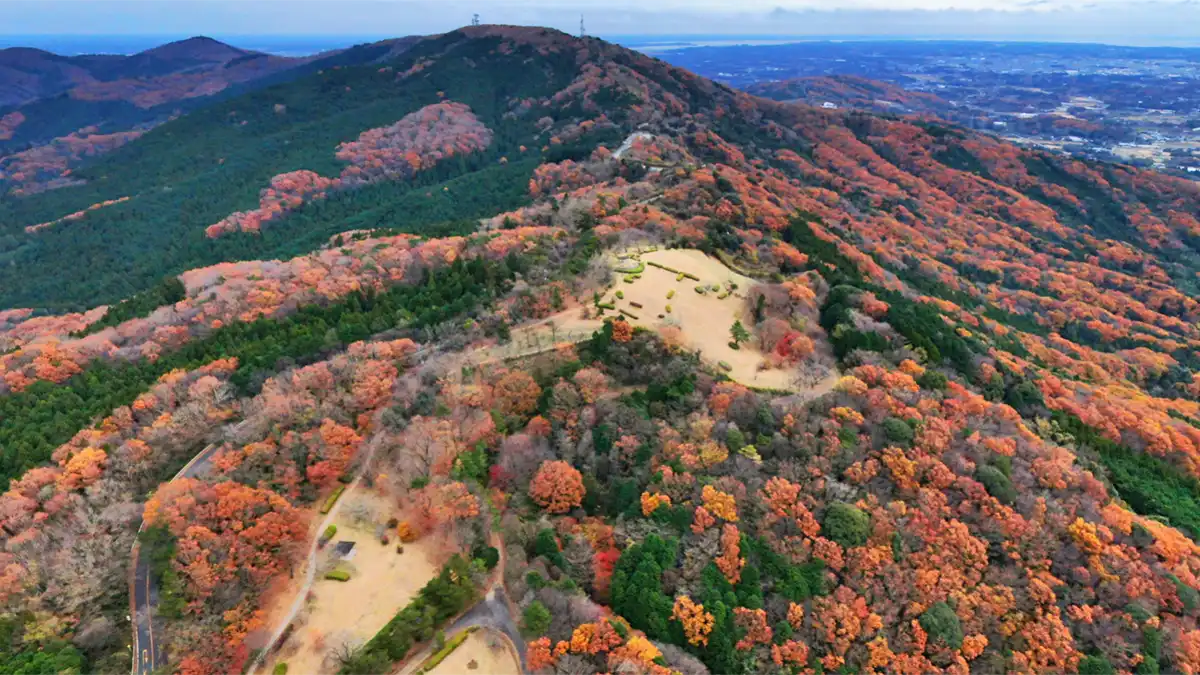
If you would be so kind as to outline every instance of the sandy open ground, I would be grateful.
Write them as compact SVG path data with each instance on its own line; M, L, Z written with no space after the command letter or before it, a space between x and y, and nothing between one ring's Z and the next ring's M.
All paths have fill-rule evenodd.
M429 539L407 544L403 554L396 554L397 539L393 530L388 545L381 544L375 535L375 523L386 523L390 517L399 515L392 500L385 499L364 487L342 496L346 502L335 520L338 530L334 538L321 552L318 565L328 560L336 543L342 541L354 541L356 552L351 560L339 564L340 568L350 571L353 576L347 583L323 579L323 566L311 591L311 597L295 623L295 628L264 672L270 673L277 662L287 662L289 674L310 675L336 672L337 664L332 662L331 654L344 643L362 644L371 638L437 574L439 568L429 561ZM354 518L356 501L374 513L372 523L360 523Z
M625 318L632 324L654 330L666 325L679 326L687 346L700 352L703 358L715 365L722 361L730 365L729 376L738 382L755 387L784 390L798 390L794 369L758 370L764 356L750 340L737 350L729 348L730 328L735 320L741 320L747 331L753 331L753 317L745 300L757 282L730 269L718 260L694 249L671 249L643 253L639 256L642 261L651 261L700 277L699 282L686 278L676 282L676 274L647 264L639 279L625 284L623 273L614 272L614 285L603 294L603 300L636 316ZM603 325L602 319L583 319L581 308L573 307L551 317L514 328L509 342L481 348L468 353L465 359L473 365L528 356L552 349L555 344L573 343L585 340ZM694 291L697 285L735 283L738 289L722 300L718 293L710 291L702 295ZM612 257L613 268L626 268L637 263ZM666 296L672 289L676 294L669 300ZM622 300L615 297L618 290L625 296Z
M434 669L428 672L432 675L519 675L520 671L515 655L506 644L506 639L488 629L480 629L472 634ZM475 668L470 667L473 661Z
M757 282L731 270L718 260L693 249L673 249L642 253L640 259L644 262L654 262L700 277L699 282L687 278L677 281L676 274L647 264L639 279L625 284L624 275L617 273L615 286L603 299L638 317L626 319L636 325L654 329L667 325L679 326L687 346L699 351L704 359L713 363L725 362L733 368L727 372L731 378L746 385L775 389L795 389L794 375L791 370L758 370L764 356L751 342L743 343L739 350L730 348L730 327L738 319L749 332L753 330L753 317L747 306L747 297ZM718 299L716 292L696 293L696 285L736 283L737 289L725 299ZM623 292L624 299L616 299L616 291ZM676 292L670 300L666 296L671 289ZM671 313L666 312L667 305L671 305ZM642 304L637 309L632 303Z

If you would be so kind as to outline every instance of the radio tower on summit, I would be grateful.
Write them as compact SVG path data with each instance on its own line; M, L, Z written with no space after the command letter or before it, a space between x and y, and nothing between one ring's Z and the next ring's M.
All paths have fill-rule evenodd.
M583 14L581 14L580 25L580 35L579 33L580 38L586 37L586 33Z
M473 16L471 24L473 26L479 26L480 24L480 18L478 13L474 13Z

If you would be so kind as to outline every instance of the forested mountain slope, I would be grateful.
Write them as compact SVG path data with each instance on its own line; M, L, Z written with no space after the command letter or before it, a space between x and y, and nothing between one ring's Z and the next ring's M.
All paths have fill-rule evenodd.
M488 587L496 537L507 547L500 575L520 612L533 672L593 672L1200 672L1200 305L1197 301L1200 184L1123 166L1087 163L1024 149L944 124L758 99L605 42L541 29L478 26L421 41L389 63L335 67L206 107L167 123L79 169L86 184L1 202L0 298L5 306L94 310L71 314L0 312L0 468L13 484L0 498L0 600L12 667L113 673L126 667L127 551L144 514L171 668L193 674L243 671L273 633L324 509L354 477L395 506L399 521L379 524L405 542L430 536L448 564L439 580L372 638L329 647L328 671L387 672ZM623 297L646 265L613 276L609 251L648 245L699 248L754 281L748 286L694 284L681 268L667 294L713 294L736 307L737 325L700 327L762 354L761 369L816 373L836 386L756 391L701 354L668 305L656 322ZM591 337L506 361L482 358L533 320L597 326ZM153 488L210 442L219 446L208 475Z
M173 43L130 56L104 55L66 57L31 49L0 49L0 193L20 196L78 184L80 179L71 173L84 159L112 150L158 124L203 105L296 78L321 69L346 64L361 64L393 58L418 39L410 36L301 58L283 57L238 49L208 38L195 38Z

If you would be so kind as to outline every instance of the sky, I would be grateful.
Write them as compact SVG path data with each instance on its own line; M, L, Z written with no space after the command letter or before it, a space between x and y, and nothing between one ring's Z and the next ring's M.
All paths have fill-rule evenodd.
M589 33L603 37L639 35L713 35L813 37L888 37L1079 41L1107 42L1112 44L1200 46L1200 0L1088 0L1084 3L1061 0L480 0L459 0L0 0L0 35L161 35L165 36L334 35L385 37L443 32L467 24L476 12L484 23L544 25L576 32L583 13Z

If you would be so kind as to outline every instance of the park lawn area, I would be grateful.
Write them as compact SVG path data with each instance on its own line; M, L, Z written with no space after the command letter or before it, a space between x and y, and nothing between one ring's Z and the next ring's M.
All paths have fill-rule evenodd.
M652 262L699 277L699 282L689 278L677 280L677 274L647 263L639 278L628 283L620 272L615 273L615 284L603 297L603 302L610 303L636 317L625 315L630 324L656 330L664 325L675 325L680 329L685 343L713 365L723 362L731 367L724 371L737 382L759 388L786 390L797 389L792 369L759 370L765 355L749 340L736 350L730 347L730 327L738 319L748 331L754 331L753 315L747 303L750 291L757 282L728 268L718 260L693 249L670 249L642 253L639 258L644 263ZM695 286L721 285L723 294L727 281L738 287L724 299L718 299L719 292L696 293ZM622 300L615 297L618 290L623 294ZM667 293L673 290L675 295L668 300ZM666 312L667 305L671 305L671 312ZM616 313L610 310L606 314L611 316ZM631 303L643 305L638 308Z
M323 548L318 557L318 572L304 607L295 620L292 632L263 672L270 673L277 662L287 662L289 673L317 674L337 672L338 664L333 661L333 654L344 644L360 645L366 642L414 598L419 590L440 571L440 566L433 561L436 545L431 537L404 545L404 554L395 553L399 542L394 529L388 532L389 543L384 546L376 536L376 526L400 515L394 499L384 497L367 488L359 487L341 496L345 501L334 522L337 527L336 537ZM330 565L335 544L343 541L355 541L355 554L351 560ZM350 571L351 578L344 582L323 579L324 571L334 568ZM369 520L359 517L364 512L370 513Z
M482 675L519 675L520 671L516 656L505 637L488 629L480 629L468 636L464 642L433 669L429 671L429 675L468 675L473 672Z

